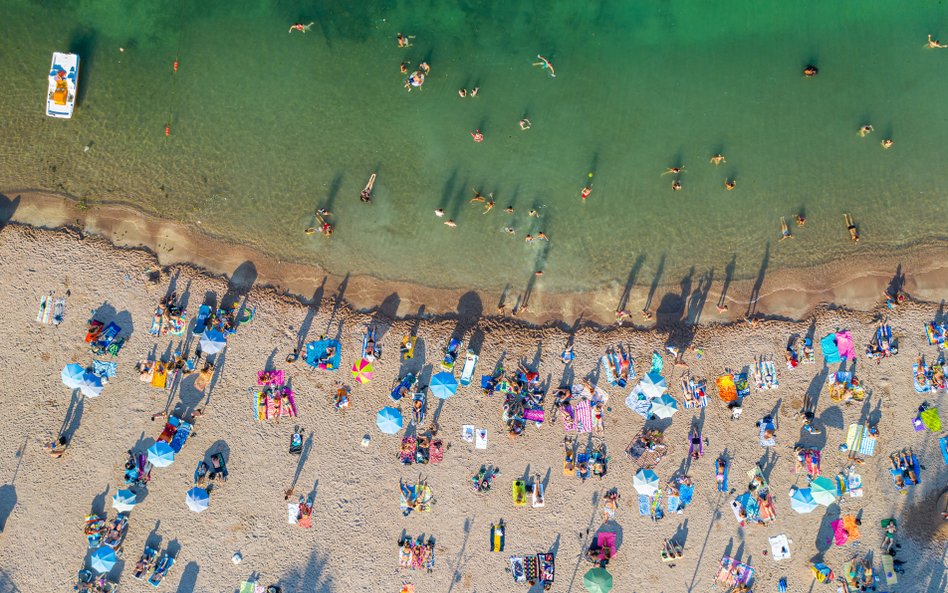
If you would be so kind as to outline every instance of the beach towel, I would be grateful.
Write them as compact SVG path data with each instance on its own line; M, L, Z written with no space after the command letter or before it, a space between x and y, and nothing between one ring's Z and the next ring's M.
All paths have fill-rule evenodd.
M762 361L759 365L761 375L763 380L762 387L764 389L770 390L777 389L779 386L776 367L773 361Z
M863 497L863 486L861 476L855 473L850 473L846 479L846 487L849 493L850 497Z
M755 574L755 569L745 564L739 562L735 559L726 555L721 560L715 580L725 586L730 587L740 584L745 585L749 585Z
M539 563L539 570L538 581L546 583L553 583L555 579L555 556L551 553L539 553L536 555Z
M940 448L944 463L948 465L948 437L942 437L939 442L940 442Z
M776 561L784 560L791 558L789 547L790 543L786 535L782 534L767 538L771 547L771 552L772 558Z
M475 431L475 449L487 449L487 429L480 428Z
M295 503L287 503L287 512L288 524L297 524L299 515L299 502Z
M544 488L542 482L535 482L532 491L532 508L543 508L545 505Z
M873 456L876 448L876 439L871 437L868 428L860 424L851 424L849 428L846 441L847 447L852 454L856 454L868 456Z
M97 360L93 360L93 374L106 379L116 376L117 367L117 363L113 361L109 361L105 362Z
M651 362L651 367L649 373L653 373L661 374L664 366L664 362L660 354L656 352L653 352Z
M539 563L537 557L533 555L523 557L524 567L527 581L534 582L538 579L539 573Z
M820 450L813 449L806 451L805 456L806 470L809 476L814 478L819 476L821 472L820 464L821 454Z
M311 366L315 367L322 370L338 370L341 360L341 344L336 340L332 340L324 338L306 345L305 361ZM329 348L333 348L333 352L331 356L326 356Z
M851 335L850 330L844 330L835 334L837 348L840 358L844 360L855 360L856 356L856 353Z
M461 438L465 441L469 443L473 443L475 438L475 425L462 425Z
M429 455L429 462L432 464L438 464L443 461L444 449L444 445L442 439L433 439L431 445Z
M832 364L841 362L842 360L836 341L836 334L829 334L820 340L820 345L826 364Z
M283 385L285 379L283 370L265 371L262 370L257 372L257 385L263 386L264 385Z
M153 387L160 388L165 388L167 383L167 371L162 363L156 362L153 370L153 374L151 384Z
M894 566L894 560L893 556L886 554L881 554L881 562L885 576L886 582L889 585L893 585L898 584L898 578Z
M641 516L651 516L650 505L651 501L649 496L640 494L638 497L638 506L639 512Z
M737 398L743 398L748 396L752 393L750 387L746 373L735 373L733 377Z
M625 403L630 409L644 418L648 418L651 401L634 389L630 395L626 398Z
M471 351L469 350L466 356L465 363L462 369L460 380L460 386L466 386L471 383L477 362L479 357Z
M491 524L490 533L490 552L503 552L505 544L505 526L503 522L498 523L500 524Z
M526 582L525 566L524 565L523 558L518 556L511 556L509 559L511 570L511 574L515 582Z
M193 427L190 423L184 421L180 421L172 439L169 444L172 449L179 454L187 439L190 435Z
M707 406L706 385L706 381L703 379L696 380L690 378L687 383L683 388L684 396L684 408L699 408Z
M544 412L542 408L529 408L524 410L524 420L542 423L544 420Z
M669 495L667 498L667 510L669 514L679 512L682 508L680 497L673 495Z
M588 401L581 400L573 405L567 406L563 409L568 412L563 417L564 430L568 432L573 431L581 433L587 433L592 431L593 426L591 409ZM572 419L568 418L572 415Z
M771 447L776 446L776 440L775 435L768 438L764 436L767 430L774 430L774 426L772 421L768 422L762 421L760 424L759 434L760 436L760 442L761 446L766 447Z
M614 374L613 367L618 368L618 357L614 354L610 353L602 356L600 360L600 364L602 368L608 383L613 386L625 386L619 384L619 378Z
M694 489L694 485L681 485L679 489L679 496L682 509L691 504L693 497Z

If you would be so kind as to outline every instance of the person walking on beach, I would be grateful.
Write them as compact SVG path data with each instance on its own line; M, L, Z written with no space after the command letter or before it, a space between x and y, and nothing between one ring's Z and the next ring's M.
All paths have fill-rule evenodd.
M292 25L289 29L288 33L292 33L294 30L299 31L305 34L310 31L312 26L316 23L311 22L305 25L301 23L296 23Z
M538 62L534 62L532 66L538 66L548 71L551 77L556 77L555 72L553 67L549 60L538 54L536 58L542 61Z
M851 240L854 242L858 242L860 239L857 228L854 224L853 218L849 212L844 215L844 220L850 235Z

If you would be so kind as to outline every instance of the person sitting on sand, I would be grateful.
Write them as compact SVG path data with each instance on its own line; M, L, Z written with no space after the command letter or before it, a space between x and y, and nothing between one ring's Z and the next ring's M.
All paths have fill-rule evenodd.
M861 239L860 238L857 228L854 224L854 222L851 214L847 213L844 216L844 220L850 235L852 241L857 242Z
M930 48L948 48L948 45L941 44L938 40L933 39L931 34L928 34L927 47Z
M64 454L68 446L68 442L64 436L60 435L56 441L46 443L43 447L50 457L57 459L61 458Z
M785 217L781 217L781 235L782 233L781 240L789 238L793 238L790 232L787 224L785 220Z

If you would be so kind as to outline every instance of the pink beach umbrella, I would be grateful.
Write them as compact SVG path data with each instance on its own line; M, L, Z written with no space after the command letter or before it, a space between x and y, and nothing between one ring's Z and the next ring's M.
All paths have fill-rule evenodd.
M352 366L352 375L359 383L364 384L370 382L373 376L373 367L371 362L365 359L362 359Z

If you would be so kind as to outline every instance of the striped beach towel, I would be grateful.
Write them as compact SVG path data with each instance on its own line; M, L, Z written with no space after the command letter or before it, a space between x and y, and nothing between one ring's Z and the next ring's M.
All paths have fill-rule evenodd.
M857 454L867 456L873 456L876 448L876 439L870 437L868 428L860 424L852 424L849 428L846 444L851 454Z
M568 432L573 431L581 433L587 433L592 431L593 426L591 409L588 401L583 400L571 406L573 418L571 422L565 414L563 418L564 429Z

